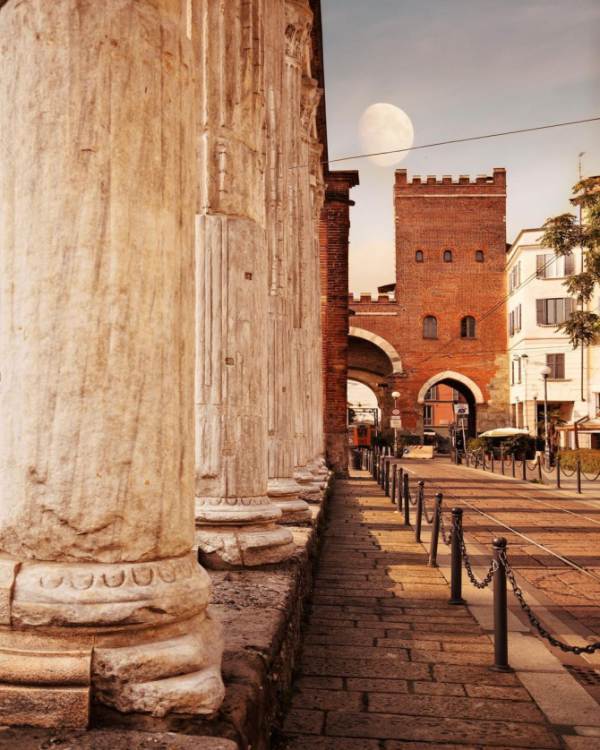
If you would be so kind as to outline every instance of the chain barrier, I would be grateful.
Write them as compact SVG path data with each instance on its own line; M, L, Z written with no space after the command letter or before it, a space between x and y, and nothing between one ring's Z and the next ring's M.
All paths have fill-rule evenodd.
M451 533L448 532L446 525L444 521L443 511L440 510L440 532L442 539L447 546L450 546L451 542Z
M491 582L495 573L498 568L496 561L492 560L485 576L481 580L477 578L473 570L469 556L467 551L463 533L461 531L459 538L463 563L468 576L472 584L479 589L485 589Z
M434 513L435 511L430 514L428 513L427 508L427 504L425 495L423 495L423 512L428 524L433 524L434 517Z
M596 475L596 476L592 478L588 477L586 473L582 470L581 469L581 473L584 478L588 481L597 481L600 476L600 470Z
M413 501L412 495L409 490L408 494L408 498L411 505L415 506L417 505L417 501L416 497Z
M509 563L506 553L502 551L501 556L502 565L505 569L507 578L511 585L514 594L534 629L553 646L558 648L565 652L579 655L584 653L589 654L593 654L600 649L600 640L583 647L577 646L572 646L556 638L543 626L526 601L522 590L516 580L516 576Z

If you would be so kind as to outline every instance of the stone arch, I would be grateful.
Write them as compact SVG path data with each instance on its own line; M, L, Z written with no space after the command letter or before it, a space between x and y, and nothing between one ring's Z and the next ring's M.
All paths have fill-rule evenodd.
M452 380L461 383L470 390L477 404L484 404L485 400L482 392L478 385L470 378L457 372L448 370L439 373L429 378L423 385L419 391L417 399L418 403L423 404L425 400L425 395L429 388L445 380Z
M357 327L350 326L349 331L349 336L366 340L374 344L384 351L391 363L392 367L392 375L399 375L403 373L402 364L400 356L394 347L385 339L367 330Z

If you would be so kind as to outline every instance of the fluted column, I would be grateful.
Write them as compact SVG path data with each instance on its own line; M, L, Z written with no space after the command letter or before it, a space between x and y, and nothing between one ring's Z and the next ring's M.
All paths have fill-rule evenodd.
M198 112L199 196L197 227L197 311L196 412L197 417L196 500L197 541L201 560L212 567L252 566L284 560L295 551L291 531L277 525L283 513L267 497L268 461L267 431L268 305L268 256L265 187L266 142L265 137L266 99L263 79L265 30L264 0L193 0L193 24L198 33L195 45L201 90Z
M168 712L209 713L218 708L224 692L220 676L221 636L208 615L209 579L192 554L194 485L193 362L194 336L193 171L185 167L194 161L192 59L185 10L181 0L110 0L100 3L71 0L9 0L0 10L0 352L0 653L0 722L49 726L86 726L90 699L127 712L146 712L160 717Z

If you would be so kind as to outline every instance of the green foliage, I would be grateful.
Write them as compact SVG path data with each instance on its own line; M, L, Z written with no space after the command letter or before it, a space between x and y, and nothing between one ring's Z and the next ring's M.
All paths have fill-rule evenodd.
M583 271L572 275L566 280L565 285L570 295L576 297L581 308L573 312L568 320L557 328L567 334L573 347L584 346L594 343L600 336L600 318L597 314L583 309L584 304L592 299L596 285L600 283L600 177L592 177L581 180L573 187L573 197L570 202L582 210L582 224L574 214L568 213L547 219L544 225L542 243L562 256L571 254L575 248L582 246L586 265Z
M475 452L481 450L486 453L491 452L493 445L493 439L488 437L479 437L475 438L469 438L467 441L467 446L468 450Z
M600 471L600 450L594 449L588 449L570 450L564 449L560 451L560 460L561 466L569 471L576 469L578 455L581 462L581 468L584 472L591 473L596 473Z
M513 455L516 457L521 458L535 451L535 439L527 434L521 434L510 437L503 441L505 454L509 456Z

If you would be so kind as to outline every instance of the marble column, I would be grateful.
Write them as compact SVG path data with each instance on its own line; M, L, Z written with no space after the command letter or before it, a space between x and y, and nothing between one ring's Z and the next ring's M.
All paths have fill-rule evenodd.
M222 701L220 632L207 613L211 583L193 554L194 494L193 350L194 338L193 170L185 168L194 161L192 54L186 10L181 0L109 0L100 3L71 0L9 0L0 8L0 207L0 494L0 723L85 727L91 699L120 710L164 716L167 712L213 713Z
M264 0L193 0L193 26L198 32L195 47L201 91L198 110L199 194L196 241L197 267L197 336L196 389L197 445L196 466L196 537L201 561L214 568L252 566L283 561L295 551L291 531L278 525L283 513L267 496L268 465L267 404L268 336L268 252L265 189L266 139L266 103L264 76L265 13Z

